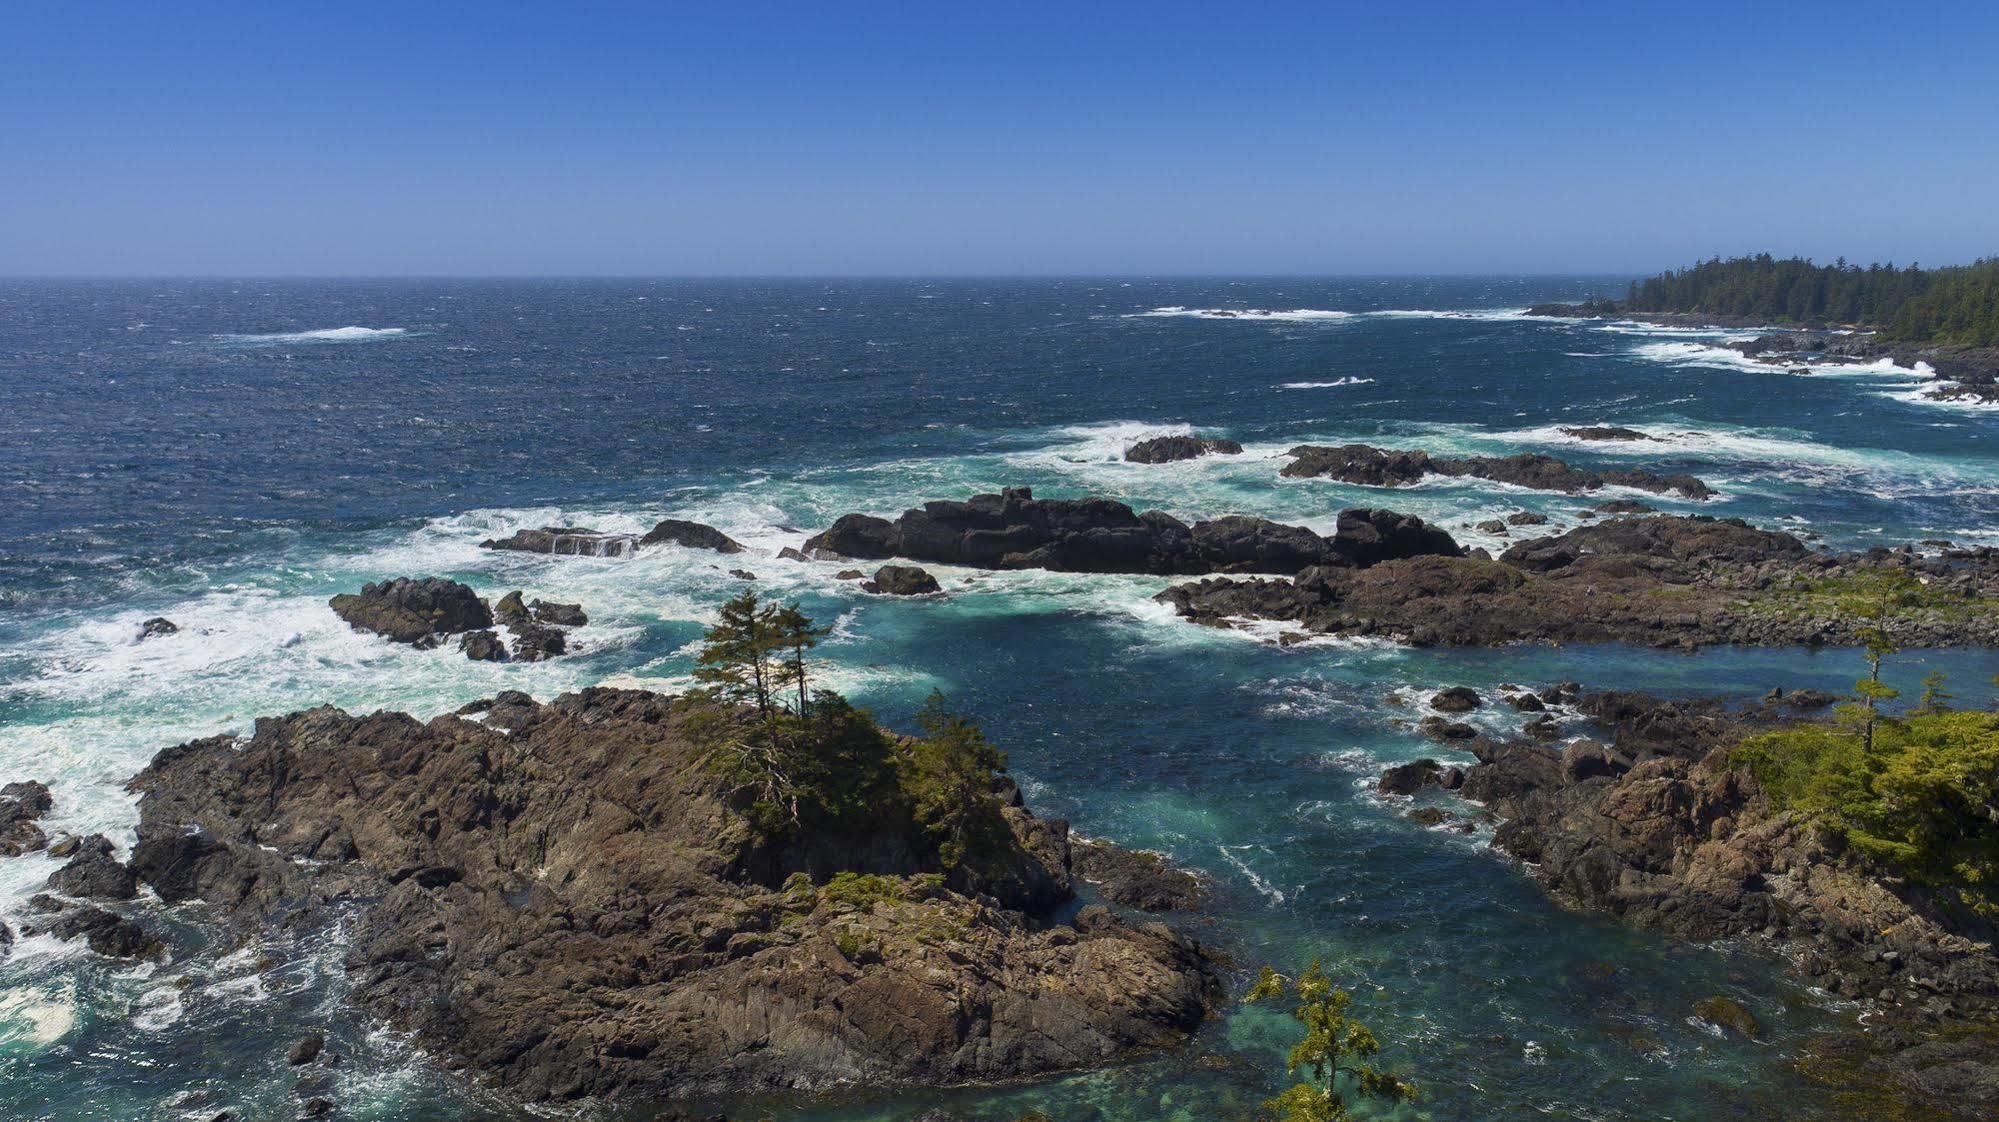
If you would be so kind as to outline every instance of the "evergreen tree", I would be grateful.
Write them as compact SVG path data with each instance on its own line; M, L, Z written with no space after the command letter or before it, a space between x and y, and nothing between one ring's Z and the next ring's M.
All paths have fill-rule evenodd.
M1372 1031L1348 1015L1353 996L1347 990L1335 987L1316 960L1293 982L1266 966L1244 1000L1250 1002L1296 996L1291 1016L1307 1029L1305 1037L1290 1051L1286 1070L1295 1077L1302 1069L1310 1075L1262 1105L1272 1122L1329 1122L1349 1116L1345 1093L1392 1102L1414 1100L1417 1089L1372 1064L1380 1045Z

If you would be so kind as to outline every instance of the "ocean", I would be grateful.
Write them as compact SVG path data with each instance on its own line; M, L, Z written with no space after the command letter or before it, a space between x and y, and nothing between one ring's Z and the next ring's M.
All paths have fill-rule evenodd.
M1213 878L1214 906L1182 921L1238 964L1292 968L1317 957L1387 1042L1386 1056L1423 1089L1399 1117L1592 1119L1838 1117L1824 1089L1802 1083L1789 1061L1857 1010L1786 976L1782 962L1751 946L1686 944L1573 913L1485 845L1489 835L1425 828L1372 789L1383 766L1430 755L1409 700L1442 686L1565 681L1747 699L1778 686L1846 690L1862 670L1848 650L1414 649L1376 640L1277 645L1269 630L1208 630L1179 621L1153 598L1170 580L1138 576L960 570L930 565L947 594L876 599L833 577L842 566L775 555L849 510L890 515L928 500L1031 485L1042 498L1102 495L1189 519L1247 513L1329 532L1344 506L1387 506L1442 523L1468 545L1504 545L1470 525L1526 509L1573 526L1575 511L1606 496L1735 517L1851 547L1941 539L1999 545L1999 413L1918 394L1921 375L1883 364L1796 374L1718 345L1754 333L1524 318L1538 301L1620 291L1625 277L1029 280L0 280L0 780L44 779L56 796L50 832L102 833L130 845L135 801L122 784L162 747L329 703L428 717L506 688L546 698L593 683L685 688L698 636L745 570L834 629L821 651L823 680L903 726L934 688L988 729L1037 811L1068 818L1078 832L1166 854ZM196 912L156 918L177 932L171 960L135 967L38 936L0 958L0 1117L61 1120L290 1116L295 1094L284 1046L320 1029L346 1058L327 1090L344 1118L413 1120L529 1117L441 1069L343 1004L339 944L204 949ZM1110 1070L1003 1088L754 1104L771 1118L887 1121L942 1105L965 1119L1205 1119L1240 1115L1283 1085L1289 1021L1266 1009L1230 1009L1185 1050ZM495 597L513 589L582 604L570 655L543 663L477 663L352 632L325 607L333 593L392 576L448 576ZM1387 491L1277 474L1296 443L1362 442L1449 454L1547 452L1586 467L1641 467L1698 474L1720 493L1707 504L1611 493L1584 500L1460 478ZM750 548L728 558L676 546L624 559L535 556L477 547L516 528L646 529L663 516L710 522ZM1962 704L1991 699L1995 652L1911 652L1890 661L1889 681L1912 689L1932 669L1949 674ZM1125 447L1146 436L1193 431L1242 441L1243 454L1162 465L1123 463ZM15 925L55 860L0 859L0 914ZM1748 1006L1766 1028L1756 1043L1722 1037L1691 1014L1716 993ZM1562 425L1631 425L1656 438L1585 444ZM165 616L177 635L138 642L140 624Z

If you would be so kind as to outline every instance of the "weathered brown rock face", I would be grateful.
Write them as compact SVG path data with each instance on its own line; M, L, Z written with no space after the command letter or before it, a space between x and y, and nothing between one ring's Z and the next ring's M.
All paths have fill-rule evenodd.
M505 693L473 715L432 719L320 709L261 721L247 742L215 737L164 751L136 780L142 819L131 868L167 901L207 899L244 924L329 922L336 909L349 915L352 998L365 1009L526 1100L558 1100L587 1095L663 1098L860 1082L888 1086L1007 1078L1092 1065L1180 1040L1201 1021L1215 990L1211 965L1195 944L1160 924L1134 924L1095 907L1065 925L1037 918L1071 895L1066 826L1004 806L1013 846L968 875L942 873L934 848L890 819L865 835L803 837L773 849L733 809L688 736L693 713L656 694L595 688L545 704ZM823 883L830 867L894 879Z
M1517 642L1628 642L1683 649L1706 644L1771 645L1856 645L1869 622L1851 612L1823 607L1784 591L1887 567L1900 567L1933 588L1988 601L1999 594L1999 557L1968 552L1929 558L1883 550L1840 556L1811 552L1792 535L1756 529L1739 520L1690 515L1613 519L1515 545L1500 558L1428 556L1392 559L1361 569L1317 566L1289 580L1213 578L1175 586L1158 597L1195 622L1223 625L1238 617L1291 620L1312 631L1392 637L1418 645L1496 645ZM1999 612L1911 610L1893 622L1902 646L1999 645Z

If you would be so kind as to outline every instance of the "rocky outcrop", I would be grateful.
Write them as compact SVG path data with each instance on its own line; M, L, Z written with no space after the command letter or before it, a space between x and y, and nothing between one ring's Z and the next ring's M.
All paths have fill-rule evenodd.
M877 569L873 578L862 585L864 591L878 594L904 596L927 595L941 592L941 586L932 574L918 567L893 565L886 565Z
M1361 509L1342 511L1332 539L1306 529L1238 515L1188 524L1160 511L1134 512L1129 506L1106 499L1039 500L1026 488L1014 488L962 502L937 501L904 513L895 521L862 514L847 514L805 544L809 552L870 559L897 557L986 568L1170 574L1216 572L1299 572L1313 566L1365 566L1387 558L1462 552L1447 533L1409 515Z
M1636 470L1591 471L1574 467L1554 457L1529 452L1506 457L1439 458L1421 450L1390 450L1359 444L1335 446L1299 445L1287 453L1294 458L1279 473L1294 478L1326 477L1360 485L1393 487L1414 483L1428 475L1475 477L1532 489L1579 495L1609 486L1623 486L1658 493L1676 493L1688 499L1705 500L1714 493L1703 481L1685 474L1662 475Z
M744 547L715 528L700 523L675 519L666 519L659 522L637 542L641 547L662 544L674 544L689 548L704 549L726 554L744 553Z
M1124 459L1129 462L1155 464L1193 459L1212 454L1233 455L1242 453L1242 446L1236 441L1217 438L1203 438L1185 435L1170 435L1142 440L1125 451Z
M581 527L546 527L520 530L503 539L490 539L480 543L482 548L576 556L631 557L640 548L664 544L673 544L731 554L743 552L744 547L715 528L700 523L677 519L664 519L644 535L609 533Z
M0 856L17 856L42 849L47 843L47 836L37 823L52 807L53 801L47 786L37 781L17 781L0 788Z
M1071 845L1071 868L1076 877L1093 885L1104 898L1121 905L1151 912L1197 909L1205 902L1208 884L1198 875L1173 865L1164 855L1147 851L1129 850L1095 839L1073 839Z
M1632 693L1583 697L1580 708L1598 714L1609 743L1577 741L1558 751L1535 744L1479 742L1461 793L1500 816L1492 845L1531 864L1532 876L1554 897L1574 907L1610 913L1628 922L1695 940L1749 936L1790 944L1797 970L1835 994L1881 1003L1924 1022L1911 1039L1886 1051L1905 1062L1882 1062L1880 1071L1912 1079L1911 1088L1975 1115L1999 1105L1999 963L1991 925L1931 892L1875 867L1796 816L1776 811L1752 775L1728 765L1726 750L1749 731L1795 717L1780 694L1757 706L1731 707L1712 701L1663 701ZM1938 1083L1941 1070L1919 1058L1943 1040L1962 1040L1967 1024L1982 1024L1983 1049L1953 1052L1958 1079ZM1751 1037L1757 1032L1753 1019L1711 999L1695 1014Z
M457 582L435 578L399 578L389 581L365 584L359 594L338 594L328 602L335 613L355 630L376 633L393 641L424 647L435 647L446 635L489 628L494 623L492 612L470 587Z
M1288 580L1212 578L1171 587L1158 597L1195 622L1228 627L1241 618L1291 621L1314 632L1388 637L1418 645L1496 645L1515 642L1628 642L1685 649L1701 645L1856 645L1870 625L1820 588L1876 580L1884 570L1901 569L1923 582L1930 605L1907 604L1888 625L1905 648L1999 644L1999 557L1963 552L1931 558L1888 550L1838 556L1812 552L1791 535L1757 529L1737 520L1690 516L1612 519L1513 546L1501 558L1426 556L1383 562L1363 569L1315 566Z
M562 1101L588 1096L638 1101L765 1091L988 1081L1089 1066L1178 1041L1201 1023L1216 992L1213 967L1195 944L1160 924L1135 924L1093 906L1059 922L1071 897L1067 826L995 799L996 835L954 867L896 799L878 800L846 826L813 819L776 837L755 828L696 740L715 712L643 691L590 689L544 704L510 693L426 723L394 712L359 716L324 708L258 722L253 737L200 740L162 752L132 784L141 801L133 868L167 902L202 899L230 923L311 930L340 920L350 935L346 966L352 999L367 1013L521 1100Z
M146 928L131 918L96 905L73 903L45 894L38 894L29 900L30 917L21 925L23 935L45 934L64 941L83 939L93 952L112 958L141 959L157 957L165 951L162 942Z
M480 544L482 548L498 550L542 553L575 556L623 557L632 555L639 543L635 535L606 533L584 527L543 527L536 529L522 529L505 538L484 540Z
M1651 441L1656 439L1648 434L1628 427L1612 425L1593 425L1585 426L1561 427L1559 431L1573 438L1586 441Z
M49 877L45 887L51 892L75 898L120 901L133 899L137 893L137 881L132 872L117 861L114 848L108 839L98 833L79 840L69 861Z

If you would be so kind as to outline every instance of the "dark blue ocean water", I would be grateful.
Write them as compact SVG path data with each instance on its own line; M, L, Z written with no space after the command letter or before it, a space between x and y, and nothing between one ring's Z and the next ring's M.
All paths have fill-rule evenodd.
M670 548L623 560L493 555L478 539L552 521L637 530L668 514L712 522L747 544L760 587L836 624L825 676L893 722L938 686L1006 745L1035 805L1091 834L1163 850L1216 879L1218 906L1194 924L1244 964L1326 958L1427 1092L1408 1117L1750 1118L1813 1107L1784 1062L1803 1041L1851 1016L1748 947L1691 947L1558 910L1479 838L1419 828L1367 788L1383 765L1436 751L1410 735L1408 696L1440 685L1561 681L1750 696L1775 685L1843 688L1856 674L1849 653L1711 651L1691 656L1612 648L1443 652L1335 642L1290 647L1182 625L1152 602L1153 578L942 571L949 596L919 603L869 601L819 566L774 557L835 517L1025 483L1048 495L1104 494L1188 516L1253 513L1327 529L1342 506L1389 504L1490 545L1465 525L1524 507L1572 524L1578 501L1460 480L1391 492L1276 476L1285 447L1348 439L1446 452L1547 450L1578 463L1694 471L1723 492L1703 508L1858 545L1929 538L1999 543L1999 413L1925 402L1911 373L1884 366L1799 377L1741 361L1713 333L1518 318L1511 309L1618 287L1623 277L1413 280L0 282L0 778L45 777L57 791L56 827L129 839L133 812L121 783L160 747L319 702L433 714L506 687L545 696L602 680L673 690L686 681L690 643L737 583L711 555ZM190 929L168 965L119 969L37 940L0 962L0 1116L57 1119L208 1116L225 1105L281 1117L292 1095L281 1046L306 1025L324 1025L351 1056L334 1094L349 1118L447 1118L502 1112L343 1010L337 947L316 947L260 973L255 952L216 958ZM1063 1118L1227 1118L1280 1085L1284 1024L1262 1013L1231 1013L1186 1053L1109 1073L947 1096L967 1117L1007 1119L1036 1104ZM323 607L330 593L393 575L440 575L584 603L594 620L565 660L501 667L352 634ZM1244 441L1244 456L1153 467L1122 464L1122 448L1144 435L1194 430ZM1725 1041L1689 1018L1693 1001L1719 991L1743 1000L1771 1030L1761 1045ZM1904 657L1898 679L1942 667L1972 701L1999 664L1988 651ZM923 1103L769 1103L776 1117L901 1118ZM15 914L52 865L35 857L0 863L0 914ZM1582 446L1557 430L1581 422L1637 425L1660 439L1634 446ZM183 625L173 639L136 644L137 622L161 613ZM1280 316L1217 318L1209 310L1280 309Z

